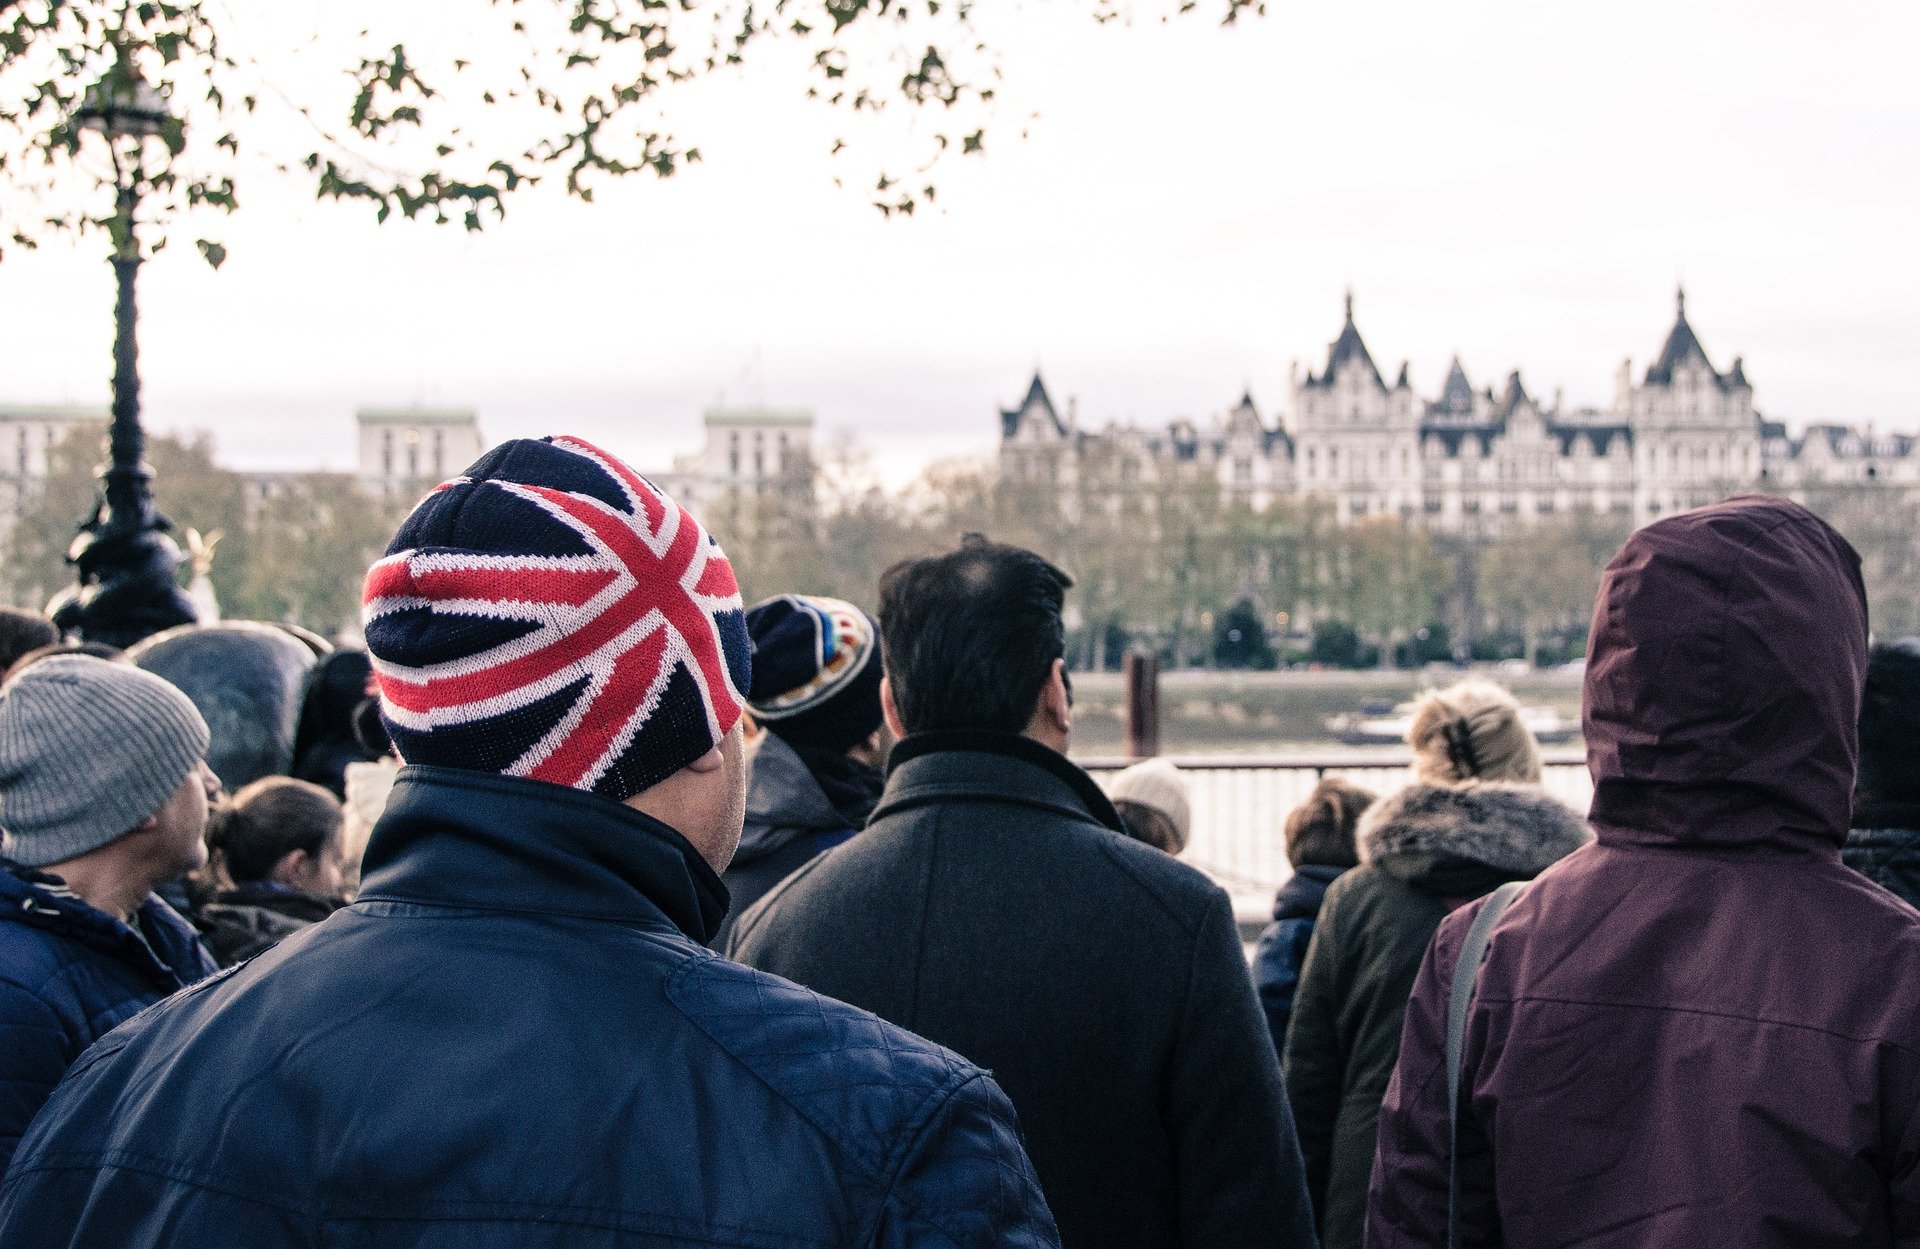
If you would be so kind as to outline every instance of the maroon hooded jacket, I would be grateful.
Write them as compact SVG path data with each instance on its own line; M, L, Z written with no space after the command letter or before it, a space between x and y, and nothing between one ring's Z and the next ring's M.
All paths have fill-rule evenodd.
M1867 655L1866 605L1855 552L1812 513L1782 500L1746 497L1668 518L1635 533L1605 571L1592 623L1584 715L1597 841L1541 874L1495 927L1464 1037L1458 1243L1516 1247L1883 1246L1920 1244L1920 916L1840 863L1849 820L1857 717ZM1399 1063L1382 1109L1366 1242L1375 1249L1446 1244L1447 1116L1443 1051L1449 981L1475 905L1449 916L1426 955L1405 1020Z

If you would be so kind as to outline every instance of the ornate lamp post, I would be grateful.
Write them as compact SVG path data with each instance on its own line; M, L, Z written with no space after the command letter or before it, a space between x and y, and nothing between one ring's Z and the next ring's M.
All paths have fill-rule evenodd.
M144 145L157 139L177 152L183 124L169 112L165 98L141 77L125 54L103 80L88 91L70 123L77 129L102 135L112 161L117 206L109 224L117 289L110 461L101 471L101 495L68 551L68 559L77 569L79 582L54 598L49 610L58 629L122 648L165 629L197 620L196 610L175 580L182 553L167 533L172 527L153 504L151 468L144 462L145 438L139 419L135 286L141 258L136 232L136 212L144 177Z

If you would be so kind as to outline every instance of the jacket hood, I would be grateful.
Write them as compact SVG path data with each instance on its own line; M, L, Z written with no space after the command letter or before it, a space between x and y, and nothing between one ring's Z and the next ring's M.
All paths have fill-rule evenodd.
M1582 709L1588 764L1596 786L1590 818L1602 842L1656 845L1838 847L1848 828L1855 766L1856 730L1867 659L1867 608L1857 555L1843 537L1807 509L1781 499L1747 496L1671 517L1632 534L1603 574L1591 628Z
M792 747L775 734L768 733L761 738L752 761L743 832L733 863L744 864L773 853L800 836L816 832L843 831L849 823L835 808L816 779Z
M1277 890L1272 916L1275 923L1292 919L1311 919L1317 916L1330 885L1347 869L1320 865L1303 865L1295 869L1294 874Z
M1363 814L1355 834L1362 864L1389 867L1463 860L1511 878L1528 879L1592 840L1593 834L1575 812L1537 786L1506 782L1470 782L1456 787L1416 783L1374 804Z

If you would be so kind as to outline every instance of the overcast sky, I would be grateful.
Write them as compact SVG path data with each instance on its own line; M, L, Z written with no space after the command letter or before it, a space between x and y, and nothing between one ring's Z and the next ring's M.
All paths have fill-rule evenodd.
M1643 367L1670 325L1675 282L1685 280L1690 317L1718 366L1742 353L1761 409L1777 418L1920 430L1911 372L1920 326L1920 94L1913 87L1920 7L1907 3L1412 1L1275 2L1267 18L1222 31L1204 21L1098 28L1063 0L989 17L1012 91L987 157L944 167L938 213L888 221L832 180L832 118L800 105L801 77L774 62L689 92L675 127L707 160L666 184L635 179L586 206L543 191L485 234L375 223L365 208L313 204L304 183L255 179L241 188L247 207L222 227L232 259L216 274L181 246L143 273L143 375L155 427L212 430L227 461L241 467L350 466L355 406L417 402L475 405L490 438L575 431L655 468L698 443L700 409L720 401L809 407L825 430L850 430L895 478L930 458L990 449L997 407L1017 402L1037 364L1060 403L1074 395L1082 424L1210 417L1248 388L1269 417L1284 406L1290 362L1319 365L1351 285L1362 330L1384 372L1409 358L1417 388L1431 395L1456 351L1479 386L1518 367L1536 395L1604 405L1623 356ZM0 261L0 402L106 402L112 285L98 239ZM254 35L267 44L336 10L313 0L286 0Z

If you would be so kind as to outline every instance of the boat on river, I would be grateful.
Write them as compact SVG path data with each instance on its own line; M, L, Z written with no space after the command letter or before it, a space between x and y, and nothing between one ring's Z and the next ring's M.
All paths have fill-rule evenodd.
M1390 705L1378 700L1366 700L1358 709L1329 717L1325 722L1327 730L1344 743L1351 745L1380 745L1405 743L1413 721L1414 703L1406 702ZM1522 721L1541 744L1561 744L1576 740L1580 730L1579 721L1570 719L1553 708L1523 705L1521 709Z

